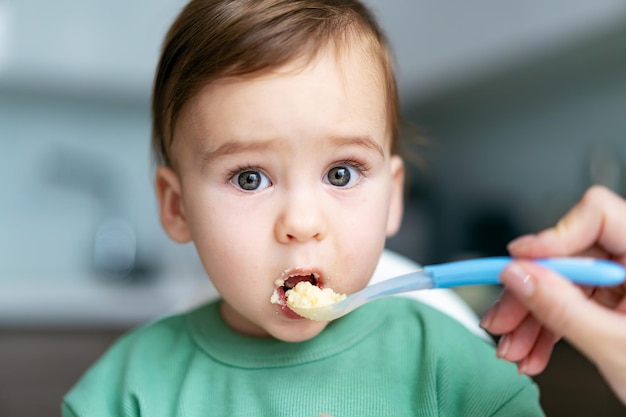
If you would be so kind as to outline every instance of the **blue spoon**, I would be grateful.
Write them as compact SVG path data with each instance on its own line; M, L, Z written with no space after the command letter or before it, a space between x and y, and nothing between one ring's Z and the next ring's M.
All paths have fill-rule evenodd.
M513 260L509 257L492 257L466 260L426 266L414 272L396 277L365 288L336 303L318 307L304 308L288 305L292 310L302 317L317 321L331 321L347 314L362 305L377 298L416 290L473 285L491 285L499 283L499 275L506 265ZM533 261L566 277L574 283L593 286L614 286L623 282L626 276L626 269L620 264L609 261L590 258L571 257L534 259Z

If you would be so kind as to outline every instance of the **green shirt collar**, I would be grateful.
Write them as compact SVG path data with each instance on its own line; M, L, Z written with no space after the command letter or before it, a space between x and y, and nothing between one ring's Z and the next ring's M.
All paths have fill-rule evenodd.
M367 304L344 317L331 323L318 336L303 342L285 342L272 338L256 338L243 335L234 331L222 320L219 310L220 299L197 309L188 316L188 327L192 337L204 352L219 362L232 366L249 369L290 366L312 362L337 354L357 344L373 332L382 323L384 315L384 303L377 302Z

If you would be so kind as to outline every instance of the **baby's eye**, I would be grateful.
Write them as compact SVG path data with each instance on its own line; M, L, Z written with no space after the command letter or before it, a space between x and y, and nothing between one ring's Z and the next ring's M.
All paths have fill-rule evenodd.
M237 186L246 191L254 191L266 188L270 186L271 184L268 178L262 173L256 170L245 170L234 175L231 179L231 183Z
M328 171L327 175L327 179L330 184L337 187L347 187L352 185L360 178L360 174L355 168L347 166L335 166Z

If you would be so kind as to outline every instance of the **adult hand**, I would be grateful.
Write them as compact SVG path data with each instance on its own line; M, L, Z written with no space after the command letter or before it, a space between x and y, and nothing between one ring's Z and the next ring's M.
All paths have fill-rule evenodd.
M528 261L518 260L509 265L501 274L501 280L505 288L499 300L487 313L480 324L490 333L502 336L499 342L497 353L499 357L518 363L519 372L535 376L545 369L555 344L561 336L593 362L620 399L626 404L626 284L610 288L577 286L557 274ZM508 249L512 256L522 258L533 258L555 256L592 256L597 258L610 259L626 266L626 201L604 187L594 186L587 191L583 197L554 227L533 235L523 236L510 243Z

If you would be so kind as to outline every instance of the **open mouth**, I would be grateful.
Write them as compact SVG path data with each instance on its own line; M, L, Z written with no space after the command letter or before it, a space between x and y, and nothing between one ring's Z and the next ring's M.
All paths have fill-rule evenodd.
M286 296L287 291L291 290L299 283L304 281L309 282L314 286L322 288L322 284L320 280L320 275L316 272L305 272L299 271L289 272L287 271L283 276L275 281L276 288L270 299L271 302L280 306L283 312L295 314L287 307Z
M277 285L282 281L282 285L280 286L285 292L289 290L294 288L297 284L303 281L309 281L313 286L318 286L318 278L319 274L312 273L305 275L296 274L288 276L287 279L278 280Z

